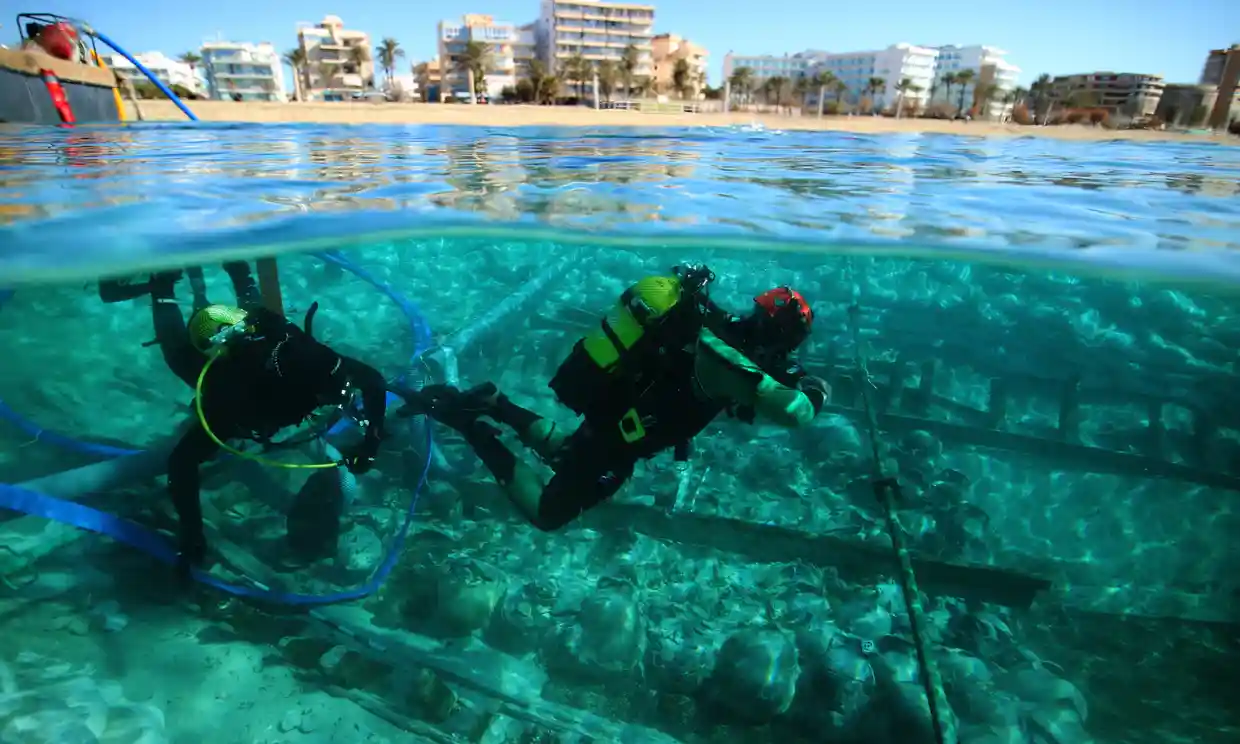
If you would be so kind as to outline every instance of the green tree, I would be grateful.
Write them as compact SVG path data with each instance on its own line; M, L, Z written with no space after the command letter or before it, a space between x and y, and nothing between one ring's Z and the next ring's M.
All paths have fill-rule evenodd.
M404 57L405 53L398 41L390 37L383 38L375 50L376 56L384 75L386 87L391 91L397 60Z
M284 53L283 60L293 71L294 97L296 101L304 101L305 78L307 63L307 56L304 49L297 47Z
M754 82L754 75L751 68L742 66L733 70L729 78L730 83L733 96L738 97L748 102L749 97L753 90Z
M479 87L486 88L486 75L491 66L490 48L485 43L477 41L468 41L457 62L458 69L466 74L468 78L470 101L476 101Z
M585 96L585 86L592 76L592 68L589 61L585 59L581 52L577 51L564 62L563 78L567 81L576 85L576 96L580 102Z
M625 48L620 61L619 71L621 80L624 87L623 94L626 99L632 95L633 85L635 77L635 71L640 65L640 53L635 45L630 44Z
M870 107L872 113L877 113L880 109L878 102L878 93L885 88L886 80L881 77L870 77L867 81L865 90L871 101Z
M909 94L921 92L922 88L914 83L911 78L901 78L901 80L896 87L898 94L896 108L896 118L900 118L903 112L905 99Z
M822 115L827 90L833 87L837 80L836 76L831 71L821 71L814 74L809 81L809 85L816 90L818 105L818 114Z
M972 83L975 77L975 72L971 69L963 69L955 75L955 83L960 86L958 97L958 114L963 114L966 110L964 101L970 84Z
M941 79L941 81L945 91L945 101L950 102L953 88L958 83L958 74L949 72L944 74Z
M320 78L321 88L326 89L335 88L334 79L338 72L338 66L334 63L320 63L317 68Z
M1044 125L1049 118L1051 96L1053 88L1053 80L1049 74L1042 73L1031 86L1031 93L1034 98L1034 119L1036 124L1040 113Z
M608 59L600 62L597 66L596 71L599 88L598 95L605 101L610 103L614 92L619 71L615 62Z
M530 62L528 77L531 89L531 102L538 104L553 102L558 91L558 81L555 77L548 74L546 67L542 61L535 59Z
M836 79L832 85L835 96L835 101L837 112L843 107L843 98L846 93L848 93L848 84L841 80Z
M677 59L674 65L672 75L672 86L678 95L682 100L688 97L688 93L693 87L693 72L687 60L683 59Z

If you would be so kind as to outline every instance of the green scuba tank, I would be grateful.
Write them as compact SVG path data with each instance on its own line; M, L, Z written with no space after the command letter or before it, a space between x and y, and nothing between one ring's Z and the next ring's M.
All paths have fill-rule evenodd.
M658 351L672 344L689 341L698 328L691 323L675 322L681 317L696 314L674 312L683 307L684 289L680 279L674 276L652 276L643 279L628 288L601 321L599 327L578 341L549 384L561 402L580 415L590 418L620 415L632 405L634 384L648 368L647 354Z

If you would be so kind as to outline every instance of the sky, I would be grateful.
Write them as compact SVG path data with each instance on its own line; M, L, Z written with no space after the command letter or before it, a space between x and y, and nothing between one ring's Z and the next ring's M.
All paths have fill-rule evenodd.
M997 0L993 3L958 0L886 0L876 5L858 1L840 3L816 0L656 0L655 33L676 33L704 46L710 51L709 82L719 84L725 54L781 54L813 49L842 52L878 49L902 41L921 45L986 44L1008 51L1008 61L1021 68L1020 83L1026 86L1041 73L1062 74L1103 70L1164 75L1168 82L1196 82L1208 50L1240 43L1240 0ZM330 13L341 17L346 28L369 32L376 45L381 38L394 37L406 52L406 62L426 61L435 54L436 23L479 12L520 25L537 18L539 0L447 0L435 3L400 0L216 0L179 4L162 0L28 0L13 0L29 10L56 13L88 21L133 54L157 50L174 57L218 36L229 41L270 41L283 51L295 47L298 22L315 23ZM0 17L0 40L12 44L19 36L10 12Z

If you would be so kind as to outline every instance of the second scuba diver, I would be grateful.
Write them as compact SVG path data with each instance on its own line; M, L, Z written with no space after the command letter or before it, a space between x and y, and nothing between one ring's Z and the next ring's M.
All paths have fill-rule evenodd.
M647 277L628 289L597 330L578 341L549 384L559 401L584 418L577 430L567 433L539 414L516 405L490 382L466 391L443 385L428 386L420 391L394 390L408 401L401 415L423 414L460 432L522 514L540 530L556 530L615 494L632 475L637 462L672 448L679 460L687 459L691 440L723 411L749 423L757 417L788 428L807 426L830 399L830 387L823 379L807 374L791 357L809 335L813 320L812 310L800 292L782 286L759 294L749 315L731 316L708 299L706 289L715 276L704 265L674 268L672 276ZM499 440L500 430L484 419L509 426L555 473L548 484Z
M268 442L279 430L302 423L323 406L346 406L354 390L360 391L365 418L363 443L340 464L357 474L368 472L377 454L385 423L386 381L374 367L340 354L311 336L312 307L305 330L259 304L259 292L245 262L225 263L241 306L210 305L196 309L187 326L173 292L181 272L154 273L145 288L152 296L156 341L170 370L194 390L197 419L175 446L168 460L168 486L179 520L179 558L182 569L203 563L207 548L200 499L199 466L217 454L229 439ZM338 526L340 514L324 514L323 519ZM104 298L107 302L130 298L134 292Z

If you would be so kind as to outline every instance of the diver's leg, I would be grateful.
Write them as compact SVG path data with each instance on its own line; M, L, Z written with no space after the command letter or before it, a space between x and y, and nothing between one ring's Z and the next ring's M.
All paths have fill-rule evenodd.
M499 439L498 431L488 425L479 423L464 432L465 439L491 472L510 500L536 528L546 531L559 529L587 510L615 494L632 473L634 462L626 457L617 457L615 449L602 442L587 427L580 428L558 452L556 474L546 486L532 468L518 459Z
M205 279L202 268L196 266L186 269L186 273L189 279L193 298L193 309L195 312L211 304L207 296L206 289Z
M174 286L180 272L151 275L150 292L152 300L152 315L156 339L166 364L174 374L192 388L196 386L198 377L207 358L192 345L181 310L175 301Z
M243 261L224 262L223 266L232 283L239 307L246 308L251 308L261 304L261 295L255 279L248 264Z
M102 302L109 304L136 299L150 293L150 286L148 282L133 282L127 279L104 279L99 282L99 294Z
M501 394L488 415L498 422L510 426L517 434L522 443L547 462L555 459L571 433L537 413L513 403L506 395Z

